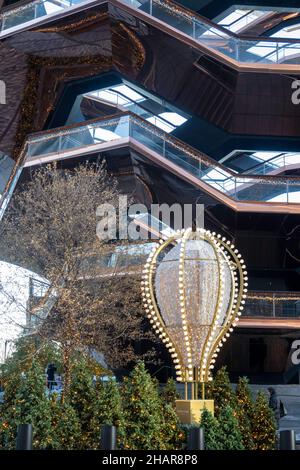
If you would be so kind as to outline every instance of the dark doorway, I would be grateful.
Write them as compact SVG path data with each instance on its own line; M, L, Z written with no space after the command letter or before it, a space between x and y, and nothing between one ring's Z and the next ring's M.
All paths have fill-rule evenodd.
M267 346L265 343L264 338L250 338L249 345L249 365L251 373L263 373L265 370L264 364L267 353Z

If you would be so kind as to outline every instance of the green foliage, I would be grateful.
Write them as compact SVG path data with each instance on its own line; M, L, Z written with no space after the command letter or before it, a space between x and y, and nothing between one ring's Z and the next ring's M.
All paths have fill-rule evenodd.
M72 378L69 396L69 402L76 412L81 424L81 449L97 449L99 446L99 430L98 419L99 413L97 399L97 395L91 372L87 366L86 362L83 357L82 359L75 362L72 372Z
M220 434L220 442L222 450L244 450L244 446L242 440L242 434L239 427L239 423L237 418L232 408L228 405L227 405L221 409L218 418Z
M125 435L124 448L132 450L149 450L153 449L160 450L175 448L180 448L181 444L180 440L183 438L183 433L179 427L177 418L171 406L167 406L162 401L159 395L157 384L147 372L143 363L139 362L131 373L130 377L125 380L123 388L123 403L125 430Z
M98 435L102 434L101 433L101 426L107 424L116 426L118 429L118 442L119 446L123 447L124 435L124 422L122 402L121 396L119 391L119 387L115 381L111 379L106 383L97 383L96 389L97 397L97 404L98 410L97 423L95 423L98 429Z
M224 366L217 373L213 381L209 386L207 392L208 397L215 399L215 414L220 426L222 439L221 447L225 449L242 448L249 450L270 450L275 448L275 430L276 430L273 413L269 407L264 394L259 393L256 401L254 404L247 377L240 378L235 393L233 391L230 382L228 374Z
M19 375L15 375L12 381L5 391L5 403L3 407L2 429L4 429L4 440L6 448L11 449L15 448L17 426L20 424L33 424L33 449L47 448L52 445L50 404L45 393L45 378L42 368L34 361L31 368L25 373ZM13 392L13 383L16 387Z
M211 412L206 409L204 409L201 415L201 419L200 426L204 429L205 449L208 450L221 450L220 435L220 428L218 420L213 416Z
M254 450L254 443L252 435L252 425L254 406L252 395L249 386L249 380L245 377L240 377L237 386L236 390L237 404L236 413L239 423L239 427L242 434L243 444L246 450Z
M10 394L9 389L15 387L12 377L20 377L20 374L25 373L32 368L33 361L37 364L45 371L47 364L54 362L60 372L61 368L61 361L60 350L57 344L53 342L42 343L38 337L32 336L29 337L21 337L16 342L14 353L2 364L0 366L0 383L6 390L6 401L9 394Z
M57 450L72 450L80 448L81 436L81 427L80 422L75 410L69 403L60 401L62 400L54 394L51 399L50 403L51 407L52 429L53 440L51 448Z
M183 430L180 425L178 417L175 410L171 404L166 403L162 403L162 409L163 421L161 431L163 440L164 440L166 450L178 450L182 449L186 440L185 434Z
M20 343L16 352L1 369L1 377L5 390L5 401L0 406L0 448L14 449L18 424L32 423L34 431L34 440L33 445L35 449L98 449L100 445L100 431L102 425L109 424L118 426L118 444L120 448L148 450L173 450L182 449L186 440L184 427L179 424L175 409L175 401L178 397L175 381L169 380L163 389L159 390L157 381L151 378L143 363L139 362L121 387L112 379L105 383L101 382L94 383L92 375L100 373L97 364L83 355L76 354L76 358L72 360L72 378L69 396L64 400L53 394L49 400L46 387L44 369L50 361L60 364L57 348L50 345L50 349L38 347L28 340ZM225 367L217 373L207 395L215 399L216 417L204 409L201 419L201 425L204 429L207 450L231 450L248 449L267 450L275 448L275 428L274 416L263 393L259 393L255 404L252 398L247 379L241 377L234 394ZM34 354L35 360L28 361Z
M175 407L175 400L180 399L180 395L177 391L176 385L176 381L172 378L169 378L167 382L160 392L160 394L162 401L166 403L171 405L174 409Z
M237 400L234 392L231 386L229 378L226 367L222 367L216 374L213 381L210 385L208 391L208 397L214 399L215 413L217 418L222 408L228 405L234 409L236 408Z
M254 446L255 450L271 450L275 449L276 435L276 427L274 415L273 411L269 408L268 402L264 393L260 391L257 396L254 408L252 423L252 427Z
M218 419L212 415L212 413L205 409L202 411L200 426L204 429L205 445L206 450L243 450L244 448L242 441L242 435L239 426L238 420L234 412L230 406L228 405L220 409Z
M147 372L143 363L139 362L132 372L129 378L125 379L123 391L124 415L126 439L125 437L124 448L132 450L148 450L155 449L159 450L164 448L164 444L161 434L162 422L161 408L159 401L158 389Z
M107 383L100 382L97 383L96 390L98 398L99 414L99 420L101 424L106 424L113 425L118 427L123 426L122 405L121 394L120 396L119 388L117 384L114 380L110 379Z
M236 388L236 395L238 403L248 410L249 417L250 417L252 412L253 412L253 399L249 385L249 381L247 377L240 377Z

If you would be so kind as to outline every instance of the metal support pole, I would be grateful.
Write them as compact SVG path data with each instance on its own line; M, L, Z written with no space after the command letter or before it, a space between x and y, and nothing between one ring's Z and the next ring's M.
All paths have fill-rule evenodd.
M184 386L185 400L189 399L188 398L188 383L186 382L185 381Z
M190 450L205 450L205 447L204 432L203 428L195 427L196 428L191 428L188 436L187 449Z
M239 41L237 38L235 41L235 48L236 46L235 54L236 58L235 56L237 63L239 60L239 45L240 47Z
M32 450L33 433L32 426L31 424L20 424L22 425L18 425L17 431L16 450Z
M117 436L117 429L115 426L109 425L104 425L101 430L101 449L104 450L116 450Z
M296 444L295 435L295 431L293 430L282 430L284 431L280 431L280 450L296 450Z

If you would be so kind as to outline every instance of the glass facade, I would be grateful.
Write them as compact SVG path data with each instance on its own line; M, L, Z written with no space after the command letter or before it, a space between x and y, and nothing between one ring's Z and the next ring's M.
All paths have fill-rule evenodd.
M299 64L300 50L300 45L297 39L278 40L273 38L247 40L233 35L233 32L222 27L217 24L213 28L210 22L201 17L175 5L159 0L145 0L141 1L131 0L119 0L120 7L125 4L135 10L139 10L187 35L209 49L222 54L223 56L241 63L270 64ZM13 9L1 15L0 37L17 31L28 24L30 27L46 16L56 16L64 10L73 8L80 4L88 4L90 0L61 0L57 2L46 0L38 0ZM250 12L245 16L250 18Z

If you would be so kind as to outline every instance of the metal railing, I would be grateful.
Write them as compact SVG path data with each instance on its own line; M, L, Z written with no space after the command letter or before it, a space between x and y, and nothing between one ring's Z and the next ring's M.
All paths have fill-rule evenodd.
M248 170L244 171L243 174L262 175L267 175L273 172L279 172L283 171L289 167L300 168L300 153L294 152L283 152L279 155L274 156L266 160L258 163L254 165Z
M88 269L92 270L94 276L105 277L111 275L118 276L118 274L124 275L124 274L141 276L144 265L153 246L153 242L143 242L138 244L133 244L126 246L116 246L108 250L105 255L87 255L83 267L86 274L88 273ZM242 316L249 318L269 318L286 319L291 318L300 320L300 292L291 292L279 291L275 292L261 291L248 291ZM48 304L43 315L39 310L39 315L33 315L32 322L32 326L35 326L48 315L54 303ZM46 292L41 293L39 289L39 296L41 299ZM32 283L36 284L34 278ZM40 281L36 280L38 286ZM97 270L94 269L96 264Z
M300 293L284 292L260 292L250 291L247 296L243 312L243 317L276 318L296 318L300 319Z
M300 41L286 39L241 37L210 21L182 7L171 1L155 0L111 0L111 4L119 6L126 5L133 13L138 11L162 22L196 41L201 45L223 56L240 63L263 64L300 64ZM47 16L52 19L61 15L62 12L68 11L82 5L95 4L95 0L35 0L35 1L12 8L2 13L0 17L0 38L16 32L25 26L29 27L34 26L40 21L44 21Z
M284 176L249 175L238 174L199 151L196 150L144 120L131 112L127 112L109 117L99 118L70 126L39 132L28 136L13 170L4 193L0 198L0 221L3 216L22 171L24 165L29 166L40 164L53 160L63 158L72 150L73 156L82 154L88 148L93 149L97 145L113 143L124 138L133 139L141 144L147 149L164 158L195 177L213 191L216 191L227 196L232 200L246 202L266 202L271 206L273 202L297 207L300 202L300 178Z
M275 176L241 175L236 173L202 153L190 147L169 134L162 131L148 122L130 112L107 118L102 118L71 126L67 126L49 131L37 133L28 137L25 147L23 151L25 165L31 165L41 163L48 160L61 158L70 151L77 149L79 154L85 148L103 144L115 143L119 140L126 138L137 142L142 145L149 151L154 152L159 156L190 174L214 193L216 191L235 201L294 204L300 204L300 178L283 176L279 177Z

